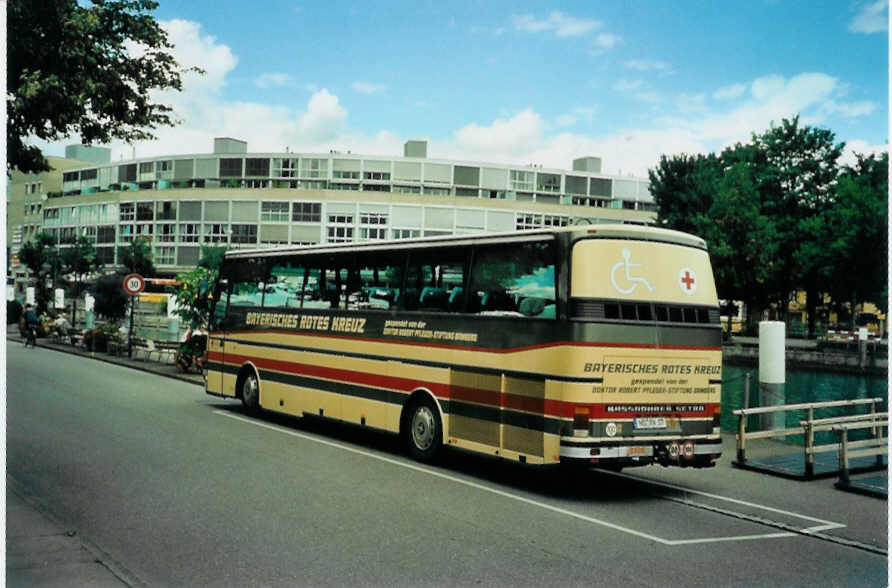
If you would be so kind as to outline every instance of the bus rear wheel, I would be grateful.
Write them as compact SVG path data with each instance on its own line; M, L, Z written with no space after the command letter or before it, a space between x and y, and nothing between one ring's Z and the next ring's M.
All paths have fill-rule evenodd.
M250 412L257 412L259 409L259 383L257 378L253 371L248 371L244 376L241 383L241 397L244 407Z
M436 406L430 399L425 397L414 401L408 408L408 418L404 431L404 439L410 456L419 461L430 463L438 458L442 448L442 426Z

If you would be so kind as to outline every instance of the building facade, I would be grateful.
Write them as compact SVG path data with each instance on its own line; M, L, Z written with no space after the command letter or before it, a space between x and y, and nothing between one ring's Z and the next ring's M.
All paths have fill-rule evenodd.
M426 141L407 141L402 157L366 156L332 151L328 154L286 153L249 153L245 142L228 138L215 138L213 153L151 157L111 163L107 150L71 146L65 159L51 158L55 171L37 175L12 175L7 226L15 276L21 280L23 270L14 266L19 246L41 230L54 234L62 246L83 234L95 244L100 260L109 267L117 264L119 251L136 238L150 239L159 274L172 275L196 266L202 245L252 248L521 230L578 223L653 223L657 214L645 179L601 174L599 158L590 157L574 160L572 170L428 159Z

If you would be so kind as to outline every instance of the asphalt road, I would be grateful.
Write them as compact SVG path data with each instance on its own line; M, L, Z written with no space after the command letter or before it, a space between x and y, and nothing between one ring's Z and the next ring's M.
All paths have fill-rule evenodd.
M7 475L17 486L104 553L103 560L132 585L165 586L427 585L746 586L884 586L887 582L886 502L833 490L830 482L797 483L728 468L696 471L647 468L618 475L596 472L566 474L450 452L439 467L421 466L404 457L394 437L315 420L248 417L237 403L208 397L197 386L44 349L24 350L19 343L7 342Z

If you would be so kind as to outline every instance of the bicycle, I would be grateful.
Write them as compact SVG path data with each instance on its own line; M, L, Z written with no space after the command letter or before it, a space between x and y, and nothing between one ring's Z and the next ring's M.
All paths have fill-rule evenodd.
M25 341L24 345L26 348L30 345L31 348L36 348L37 331L36 327L32 326L27 326L25 330Z

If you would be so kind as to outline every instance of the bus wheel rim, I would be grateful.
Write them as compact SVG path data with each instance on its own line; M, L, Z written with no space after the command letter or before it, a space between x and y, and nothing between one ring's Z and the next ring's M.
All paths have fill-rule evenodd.
M434 441L436 433L436 424L434 415L431 409L426 406L419 406L414 413L411 425L412 435L413 442L418 449L424 451L430 448Z
M257 396L257 389L258 387L256 379L253 375L248 375L243 386L243 396L245 400L248 404L253 404Z

